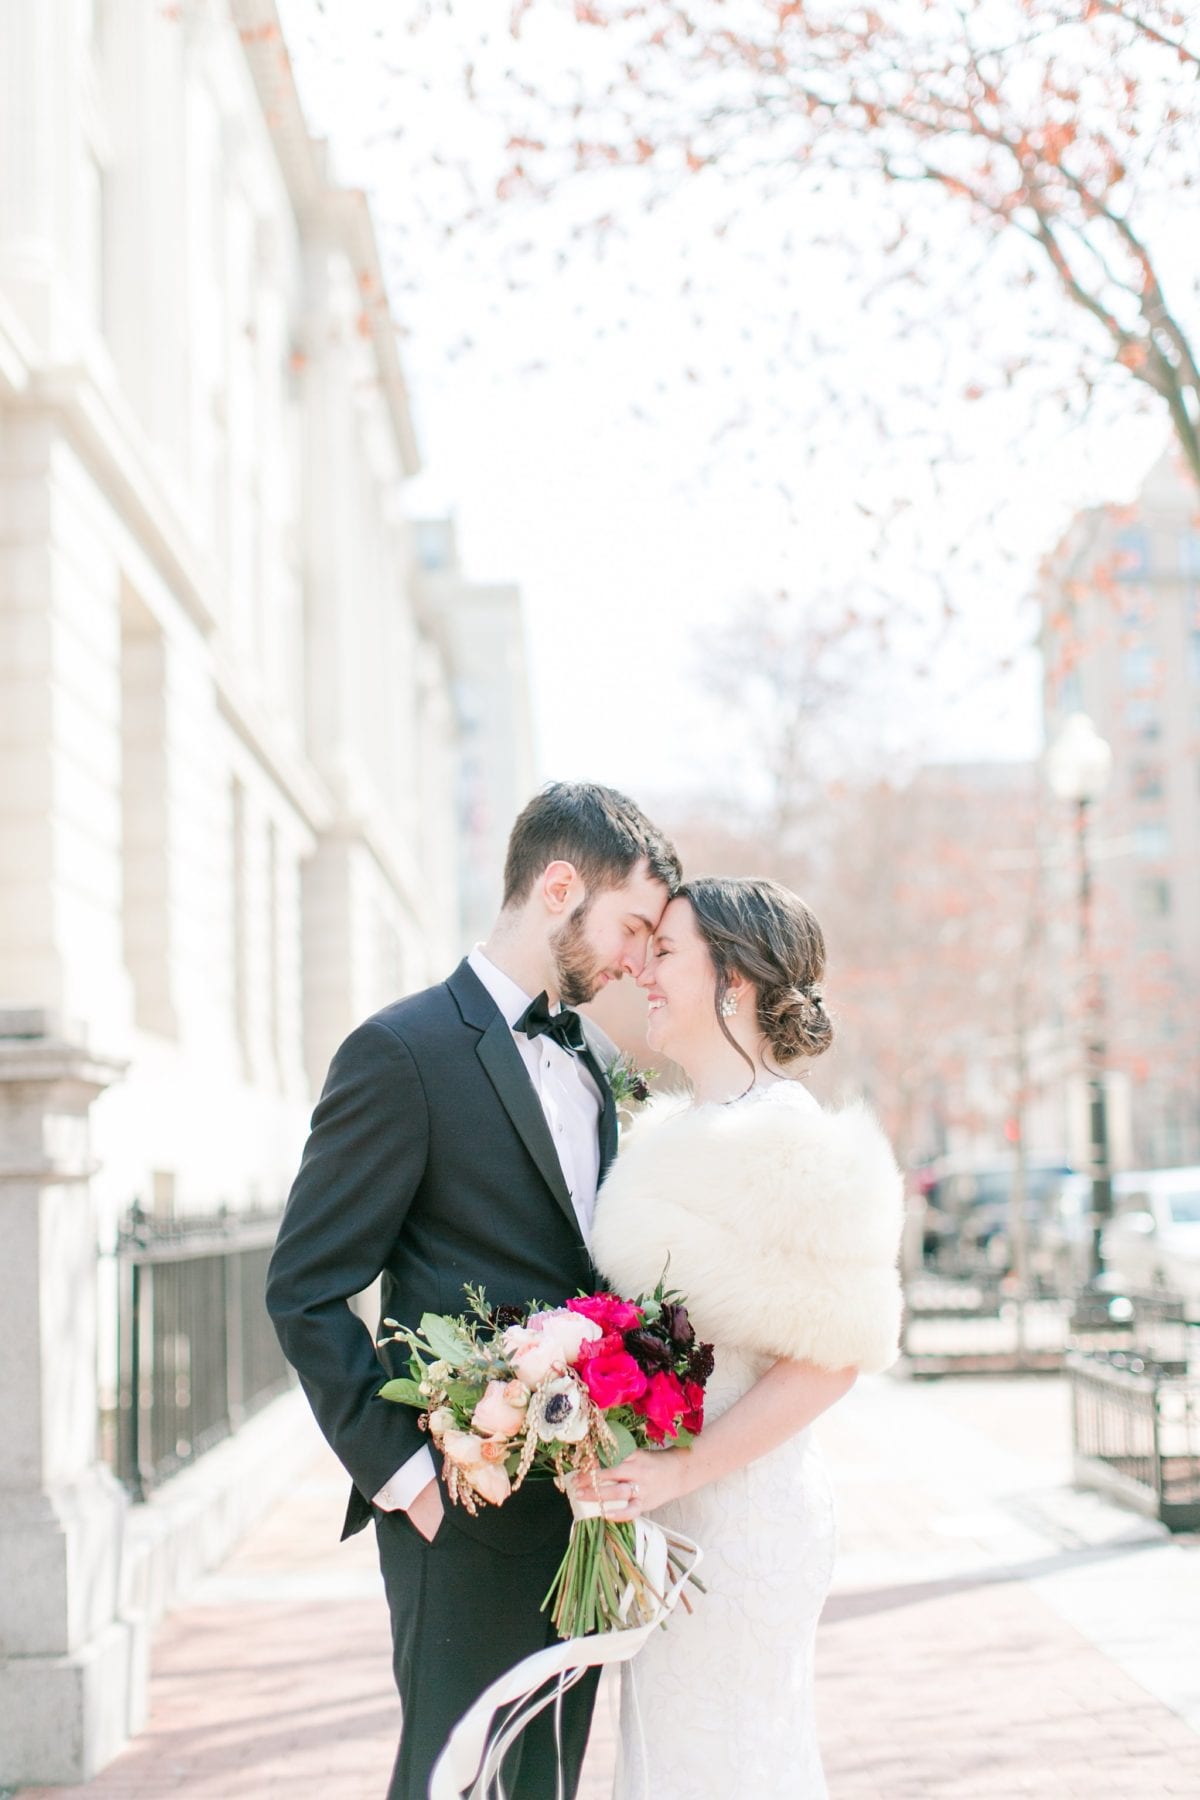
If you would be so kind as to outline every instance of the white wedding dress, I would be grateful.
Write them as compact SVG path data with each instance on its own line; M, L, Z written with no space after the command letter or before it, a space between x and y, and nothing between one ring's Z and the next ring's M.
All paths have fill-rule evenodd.
M615 1800L825 1800L826 1792L812 1703L814 1647L818 1618L831 1581L835 1554L835 1513L830 1480L810 1427L769 1454L651 1515L699 1542L705 1555L698 1574L707 1592L690 1591L692 1616L680 1610L622 1672L620 1738ZM715 1370L708 1384L705 1421L712 1421L744 1394L771 1362L717 1346Z
M779 1357L875 1372L896 1356L901 1306L896 1260L903 1214L903 1183L887 1140L862 1106L824 1110L799 1083L782 1082L728 1106L688 1107L669 1097L655 1098L632 1127L598 1198L592 1254L615 1293L648 1294L661 1277L686 1301L697 1336L715 1347L715 1367L706 1391L706 1427L739 1400ZM818 1619L832 1578L836 1540L834 1496L811 1426L762 1457L650 1515L697 1541L704 1553L690 1616L678 1608L623 1671L617 1800L826 1800L814 1712L814 1652Z

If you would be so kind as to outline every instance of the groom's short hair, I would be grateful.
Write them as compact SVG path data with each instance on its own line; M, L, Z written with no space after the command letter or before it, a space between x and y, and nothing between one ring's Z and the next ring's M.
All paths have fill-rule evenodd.
M673 846L630 799L613 789L594 783L549 783L523 808L510 833L505 866L503 906L507 907L522 903L547 865L560 859L572 863L590 893L621 886L644 858L650 877L661 881L672 895L681 880L681 865Z

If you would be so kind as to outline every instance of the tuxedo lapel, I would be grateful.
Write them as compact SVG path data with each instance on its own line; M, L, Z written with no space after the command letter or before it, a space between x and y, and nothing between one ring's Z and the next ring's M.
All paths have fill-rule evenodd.
M599 1182L603 1182L605 1175L616 1155L618 1139L617 1110L611 1088L596 1050L589 1040L583 1054L585 1062L599 1089L602 1108L599 1123Z
M569 1222L578 1230L578 1222L544 1113L506 1022L498 1011L477 1045L477 1053L517 1131Z
M466 1023L482 1032L475 1051L511 1121L563 1213L577 1233L579 1225L545 1115L506 1020L465 960L447 982Z

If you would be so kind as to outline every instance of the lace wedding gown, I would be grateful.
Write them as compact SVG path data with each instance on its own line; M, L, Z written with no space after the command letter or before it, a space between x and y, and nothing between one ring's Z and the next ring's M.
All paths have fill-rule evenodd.
M648 1293L664 1271L686 1301L699 1338L714 1343L716 1362L705 1399L708 1424L734 1405L780 1356L869 1372L888 1367L897 1353L901 1304L896 1262L903 1216L902 1179L886 1139L865 1108L823 1109L800 1084L787 1080L726 1106L689 1107L667 1097L653 1100L633 1128L598 1197L594 1257L615 1292ZM827 1800L814 1715L814 1651L818 1619L832 1578L836 1543L834 1495L811 1427L769 1453L652 1515L697 1541L704 1553L691 1616L679 1609L622 1672L621 1738L615 1800Z
M699 1575L707 1592L691 1591L692 1616L680 1610L622 1672L620 1745L615 1800L825 1800L827 1792L821 1764L813 1706L813 1662L817 1621L832 1578L836 1539L833 1497L827 1469L810 1427L767 1455L657 1511L652 1517L690 1536L704 1548ZM770 1366L770 1359L718 1347L706 1404L708 1422L734 1404Z

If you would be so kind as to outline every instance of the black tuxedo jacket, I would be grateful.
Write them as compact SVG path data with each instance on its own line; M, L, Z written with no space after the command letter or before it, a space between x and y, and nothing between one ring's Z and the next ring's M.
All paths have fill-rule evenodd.
M375 1398L388 1375L407 1372L407 1356L380 1348L347 1302L382 1275L381 1315L415 1326L424 1311L455 1314L465 1310L463 1283L483 1285L489 1304L560 1303L595 1279L542 1107L508 1025L465 960L446 982L384 1008L350 1034L333 1058L271 1260L265 1297L284 1352L296 1369L321 1429L354 1481L345 1535L362 1528L373 1496L425 1441L414 1409ZM589 1020L584 1025L604 1101L599 1127L601 1176L617 1150L616 1108L602 1070L615 1048Z

